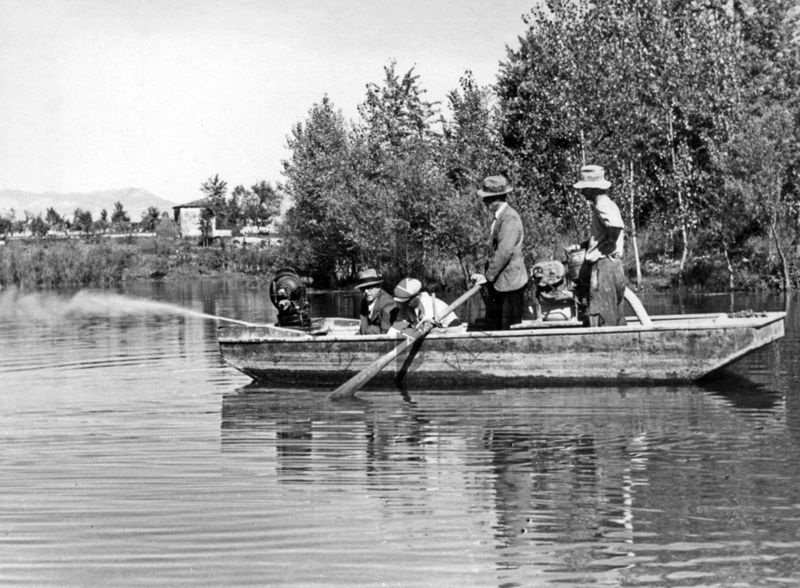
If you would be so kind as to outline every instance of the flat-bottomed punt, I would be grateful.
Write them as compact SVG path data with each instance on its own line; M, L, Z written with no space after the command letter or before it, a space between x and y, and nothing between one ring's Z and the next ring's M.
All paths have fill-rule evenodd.
M585 327L576 322L525 322L508 331L481 331L464 328L435 329L425 338L409 365L405 381L409 386L444 387L464 387L533 386L561 383L640 383L689 382L703 378L749 353L783 337L785 312L764 312L758 313L678 315L650 316L652 324L645 326L632 317L627 326ZM355 375L402 342L402 336L357 334L358 320L330 318L318 321L316 332L305 332L268 325L220 327L218 339L221 354L226 363L256 380L268 385L288 384L333 387ZM392 381L407 358L403 353L372 382L380 384Z

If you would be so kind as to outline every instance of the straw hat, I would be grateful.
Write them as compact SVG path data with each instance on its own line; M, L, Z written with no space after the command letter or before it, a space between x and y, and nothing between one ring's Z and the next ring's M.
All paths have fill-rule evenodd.
M596 165L584 165L580 171L580 180L572 186L577 189L592 188L606 190L612 185L605 177L604 167Z

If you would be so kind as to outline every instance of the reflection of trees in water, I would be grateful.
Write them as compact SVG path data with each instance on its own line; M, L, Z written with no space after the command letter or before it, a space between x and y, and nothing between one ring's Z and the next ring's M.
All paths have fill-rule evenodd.
M646 483L645 471L647 446L645 435L599 443L594 433L554 434L540 430L492 429L486 431L482 444L491 452L495 481L495 495L497 519L496 538L501 548L498 569L514 569L534 560L538 565L565 569L584 567L600 560L606 570L616 567L609 559L630 557L634 526L633 505L633 485ZM561 544L573 546L568 552L546 547ZM616 566L623 568L630 564L621 560Z
M481 541L494 543L499 582L535 585L535 574L590 574L598 570L619 575L665 572L671 562L686 557L657 546L720 537L720 543L708 549L721 558L733 549L726 542L756 537L767 528L782 542L796 540L791 522L758 522L759 513L769 511L764 492L781 497L781 504L799 504L800 490L784 486L794 480L785 465L798 462L798 395L786 396L786 421L794 436L785 435L781 406L743 408L724 395L700 387L622 391L536 391L537 401L523 393L453 397L428 396L414 405L384 394L351 403L329 403L320 393L245 391L223 397L222 445L227 452L269 452L266 460L281 480L363 490L370 514L382 518L390 531L403 537L421 533L441 534L442 541L454 541L453 513L462 513L463 523Z

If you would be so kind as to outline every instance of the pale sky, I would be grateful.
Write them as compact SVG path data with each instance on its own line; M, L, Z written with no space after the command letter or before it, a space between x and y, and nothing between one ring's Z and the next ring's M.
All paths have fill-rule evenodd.
M287 158L286 139L295 123L304 122L312 105L327 94L348 120L357 118L356 106L364 100L366 83L382 83L384 66L395 58L399 75L414 67L429 101L443 101L468 68L480 85L493 84L507 45L514 47L526 28L521 18L537 0L0 0L0 188L33 191L83 192L132 187L146 189L167 200L185 202L200 197L199 185L216 173L232 187L282 181L280 160Z

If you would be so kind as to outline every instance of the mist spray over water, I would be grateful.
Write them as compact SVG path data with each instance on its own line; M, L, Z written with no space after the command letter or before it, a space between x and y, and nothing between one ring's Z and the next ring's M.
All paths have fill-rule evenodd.
M24 293L15 288L0 292L0 319L28 320L39 323L57 324L66 319L102 317L112 318L134 316L183 316L251 325L247 322L187 309L177 305L100 291L82 290L70 297L66 297L53 293Z

